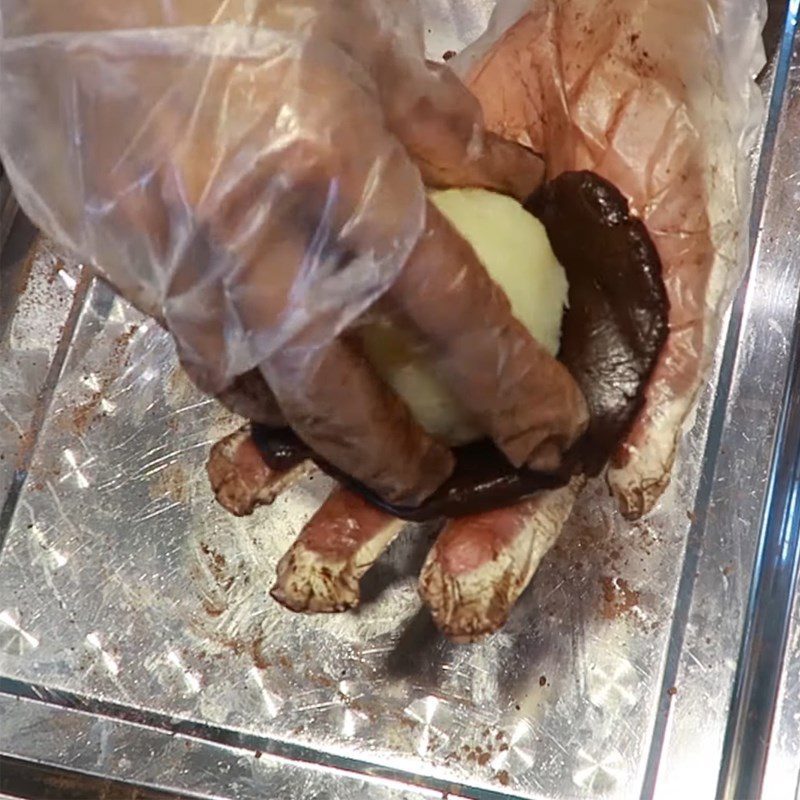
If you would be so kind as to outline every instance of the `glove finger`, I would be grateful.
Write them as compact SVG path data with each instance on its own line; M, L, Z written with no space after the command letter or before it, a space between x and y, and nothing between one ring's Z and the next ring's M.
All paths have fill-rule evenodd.
M562 453L583 433L589 418L584 396L565 367L550 355L513 315L509 301L501 289L491 279L475 253L438 210L428 202L426 230L388 295L398 309L431 345L439 365L458 397L514 465L554 470L560 463Z
M448 448L426 433L414 420L405 404L383 383L355 344L342 340L337 340L312 350L302 344L286 347L262 365L262 370L276 395L286 419L301 438L321 456L342 471L360 481L391 502L416 506L438 488L452 472L454 460Z
M277 428L284 427L286 423L277 400L259 371L254 369L237 377L227 388L216 394L217 400L229 410L247 420L270 427Z
M416 80L402 79L403 72L399 67L384 79L383 102L389 128L400 140L419 169L426 185L439 188L460 187L478 187L493 190L525 201L544 181L544 162L538 155L521 145L484 130L482 112L476 99L449 68L443 65L428 64L427 75L418 75Z

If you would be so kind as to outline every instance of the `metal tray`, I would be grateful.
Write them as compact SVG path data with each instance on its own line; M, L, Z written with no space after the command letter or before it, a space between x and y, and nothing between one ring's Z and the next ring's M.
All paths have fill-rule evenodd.
M19 221L2 255L0 302L0 754L198 797L230 798L597 797L756 796L763 784L770 796L793 794L800 769L797 692L800 640L793 588L798 556L795 495L800 421L797 348L800 236L800 54L793 49L797 2L788 11L774 3L771 67L762 81L770 109L757 162L753 263L728 318L709 383L683 444L672 487L655 513L636 525L620 520L600 485L594 486L502 632L476 646L453 646L436 635L417 598L414 582L432 531L419 527L399 540L368 578L363 609L326 618L295 617L267 597L277 559L324 496L329 483L315 476L249 519L236 520L215 506L204 476L208 446L238 422L195 392L180 374L168 338L49 245L31 238ZM431 54L457 48L482 29L491 1L456 4L428 3Z

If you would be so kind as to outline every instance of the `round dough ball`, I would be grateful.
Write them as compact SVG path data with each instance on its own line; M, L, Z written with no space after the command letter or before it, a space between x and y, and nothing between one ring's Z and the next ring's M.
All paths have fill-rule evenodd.
M559 349L562 320L568 297L568 284L565 272L553 252L543 225L514 199L483 189L452 189L428 193L430 199L470 244L490 275L508 296L514 315L554 357ZM483 433L442 379L423 343L415 341L413 335L386 322L370 324L361 333L366 355L378 373L407 404L417 421L430 433L454 445L463 444L481 437Z
M429 198L470 244L494 281L504 290L511 304L514 315L554 357L559 351L562 319L568 298L568 284L565 271L553 252L544 226L515 199L483 189L452 189L430 193Z

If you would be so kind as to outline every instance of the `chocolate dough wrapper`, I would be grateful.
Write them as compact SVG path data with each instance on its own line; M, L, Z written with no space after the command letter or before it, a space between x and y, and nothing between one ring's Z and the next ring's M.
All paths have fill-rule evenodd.
M563 172L533 195L525 206L543 222L556 256L565 267L569 280L569 302L563 321L560 359L568 368L587 398L590 414L589 428L572 453L580 471L592 476L597 475L626 436L644 404L649 382L667 340L669 307L659 256L643 222L630 214L626 200L614 186L590 172Z

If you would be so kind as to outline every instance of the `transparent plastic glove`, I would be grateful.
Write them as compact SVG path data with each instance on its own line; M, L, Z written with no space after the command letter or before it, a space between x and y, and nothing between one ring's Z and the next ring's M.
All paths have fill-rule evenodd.
M81 0L0 0L3 39L0 43L0 151L24 209L42 229L87 261L136 305L159 318L175 336L182 361L199 385L254 417L283 418L322 456L394 501L416 503L433 491L452 470L452 455L414 422L406 408L373 373L346 333L377 300L423 337L458 395L514 464L536 464L569 446L582 431L586 415L583 399L568 373L526 333L469 248L426 200L423 185L479 185L524 197L542 180L541 162L524 148L484 133L478 104L448 70L426 65L415 4L388 0L162 0L122 4Z

